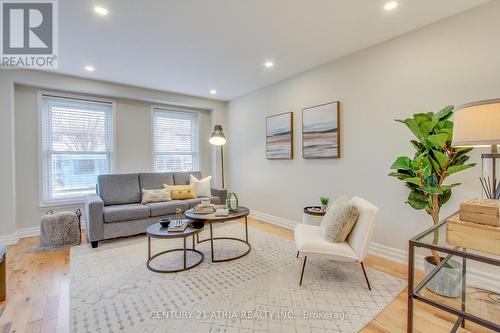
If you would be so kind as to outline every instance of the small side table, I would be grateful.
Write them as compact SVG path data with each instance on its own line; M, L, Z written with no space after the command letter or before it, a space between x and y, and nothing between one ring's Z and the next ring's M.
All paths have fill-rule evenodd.
M183 232L170 232L161 226L159 222L150 226L145 230L148 238L148 253L147 268L154 272L163 273L173 273L187 270L195 267L202 263L204 259L204 254L198 250L195 249L195 240L194 236L200 233L204 228L195 228L188 226ZM161 269L155 268L151 266L151 261L155 258L162 255L173 252L177 252L178 251L183 251L183 264L182 268L170 270ZM183 248L179 248L162 251L153 255L151 253L151 238L168 239L179 238L183 238ZM187 266L187 252L194 252L200 254L200 259L190 266ZM187 249L186 242L188 237L192 237L192 249Z
M326 212L324 211L319 212L317 211L312 211L309 209L321 209L321 207L319 206L307 206L309 207L304 207L303 212L303 221L301 221L305 224L314 225L320 226L322 219Z

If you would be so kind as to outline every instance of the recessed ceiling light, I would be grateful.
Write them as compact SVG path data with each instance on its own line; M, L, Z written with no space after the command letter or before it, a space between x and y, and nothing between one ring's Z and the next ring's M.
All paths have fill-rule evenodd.
M395 9L398 5L398 2L396 1L392 1L390 2L389 2L384 5L384 9L388 11Z
M210 94L214 95L218 92L214 89L212 89L211 91L210 89Z
M85 65L85 70L89 72L91 72L95 71L95 68L93 66L87 65L86 67Z
M94 11L98 14L102 16L106 16L108 14L108 10L106 8L99 6L95 6L94 9Z
M266 68L270 68L274 67L274 63L271 61L266 61L264 64L264 65Z

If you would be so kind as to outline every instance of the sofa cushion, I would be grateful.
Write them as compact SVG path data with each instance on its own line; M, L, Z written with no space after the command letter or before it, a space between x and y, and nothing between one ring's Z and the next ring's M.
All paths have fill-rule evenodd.
M151 216L157 216L174 214L176 213L176 209L179 208L184 212L185 211L189 208L188 204L186 201L178 200L172 200L172 201L153 203L149 203L145 205L150 208L151 214Z
M140 173L139 178L140 188L149 190L150 189L162 189L164 188L163 184L174 185L174 180L172 172L167 172L163 173Z
M123 204L119 205L112 205L104 207L104 222L115 222L132 220L145 218L150 217L150 207L140 204Z
M189 208L192 208L196 206L202 202L202 200L206 200L210 199L210 201L211 203L216 205L220 204L220 199L217 197L213 196L211 197L200 197L193 199L188 199L184 200L189 206Z
M201 179L201 172L175 172L174 174L173 172L174 185L189 185L190 183L190 175L194 175L197 179Z
M121 204L138 203L141 201L141 197L138 174L112 174L108 175L99 175L97 180L98 188L98 193L105 205L114 205Z

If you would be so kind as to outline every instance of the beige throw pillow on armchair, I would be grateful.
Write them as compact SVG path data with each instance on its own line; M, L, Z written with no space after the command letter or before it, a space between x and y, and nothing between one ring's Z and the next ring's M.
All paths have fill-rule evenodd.
M322 237L328 241L335 243L344 242L354 226L359 216L359 212L356 206L352 204L351 199L344 196L336 200L329 208L322 220L320 227Z

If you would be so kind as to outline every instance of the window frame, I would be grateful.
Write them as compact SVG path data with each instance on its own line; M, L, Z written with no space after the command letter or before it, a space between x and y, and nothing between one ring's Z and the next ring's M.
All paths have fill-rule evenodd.
M201 123L201 115L199 111L194 109L179 107L181 106L151 105L150 115L151 131L151 170L154 172L178 172L169 170L167 171L159 171L155 169L155 161L156 157L155 146L155 111L164 112L175 113L184 115L188 114L195 115L198 119L198 170L182 171L183 172L189 172L200 171L202 167L201 150L201 136L202 132Z
M111 104L112 130L112 147L111 152L108 151L104 152L108 155L109 161L109 172L114 173L116 169L116 112L116 100L87 95L83 95L68 93L62 93L44 90L39 90L37 93L37 99L38 143L38 185L39 207L41 208L63 206L71 206L80 205L85 202L84 196L78 197L59 199L49 199L45 198L45 187L44 177L46 165L45 164L43 145L43 96L58 98L77 100L84 102L88 102L107 103Z

